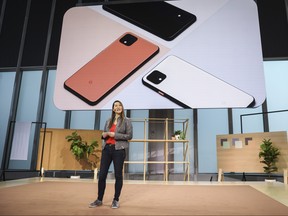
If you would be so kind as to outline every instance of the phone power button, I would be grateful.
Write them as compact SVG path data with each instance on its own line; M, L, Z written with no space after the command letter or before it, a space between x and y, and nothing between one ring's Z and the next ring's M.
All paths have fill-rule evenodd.
M160 91L158 91L159 94L163 96L164 96L164 93Z

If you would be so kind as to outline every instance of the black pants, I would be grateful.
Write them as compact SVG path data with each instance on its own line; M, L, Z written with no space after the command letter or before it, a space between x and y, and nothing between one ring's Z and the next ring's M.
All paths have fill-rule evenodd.
M117 150L115 149L115 145L106 145L104 149L102 150L102 154L100 168L98 184L98 197L97 199L102 201L103 199L104 194L106 186L106 181L109 168L113 160L113 162L115 175L115 190L114 199L118 201L119 199L123 184L123 166L126 155L125 149Z

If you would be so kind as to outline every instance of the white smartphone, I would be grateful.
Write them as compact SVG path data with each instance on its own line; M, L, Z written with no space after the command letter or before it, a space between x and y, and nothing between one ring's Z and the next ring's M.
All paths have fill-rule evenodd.
M254 100L252 96L214 76L187 62L174 55L170 55L162 61L142 78L142 83L146 86L163 96L171 100L184 108L241 108L253 106Z

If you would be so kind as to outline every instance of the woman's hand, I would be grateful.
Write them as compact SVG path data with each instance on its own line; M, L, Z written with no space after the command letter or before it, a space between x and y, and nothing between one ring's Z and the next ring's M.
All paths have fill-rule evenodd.
M108 137L106 136L113 137L115 136L115 133L113 132L103 132L102 135L103 139L104 138Z

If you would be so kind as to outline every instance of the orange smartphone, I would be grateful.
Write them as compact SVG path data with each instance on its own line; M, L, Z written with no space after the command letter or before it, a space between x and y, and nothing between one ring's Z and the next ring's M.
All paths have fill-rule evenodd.
M64 82L64 88L78 97L90 105L96 105L124 81L159 52L159 47L152 43L130 32L127 32L120 37L103 50L71 76Z

